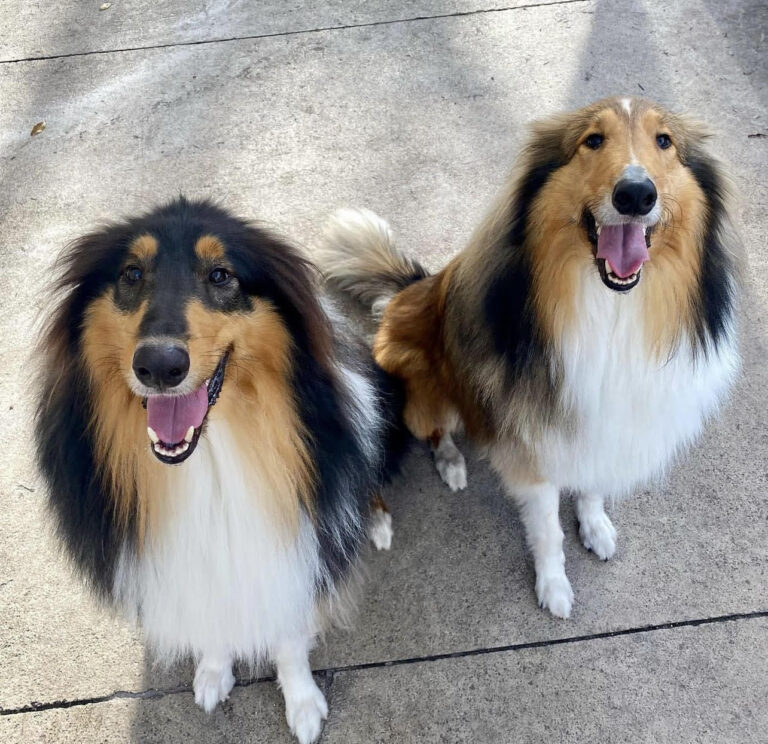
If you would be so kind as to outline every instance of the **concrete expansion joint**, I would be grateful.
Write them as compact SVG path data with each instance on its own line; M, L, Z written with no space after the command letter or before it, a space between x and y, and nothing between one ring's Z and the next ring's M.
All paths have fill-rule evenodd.
M616 638L624 636L645 634L649 633L764 618L768 618L768 609L745 613L738 613L664 623L576 636L473 649L455 652L332 667L313 671L314 675L321 678L324 693L328 698L337 673L362 671L415 664L503 653ZM70 700L62 700L43 703L34 701L28 705L9 709L0 708L0 716L22 714L108 702L118 699L154 699L191 691L191 686L185 685L166 689L151 688L140 692L119 691L103 696ZM235 687L249 687L260 683L275 682L275 676L269 676L237 681Z
M14 59L0 60L0 65L53 60L69 58L163 49L262 39L285 37L326 32L402 24L414 22L509 12L537 8L585 3L593 0L552 0L548 2L533 3L499 8L491 8L395 19L347 24L269 33L164 43L149 45L48 55L32 56Z

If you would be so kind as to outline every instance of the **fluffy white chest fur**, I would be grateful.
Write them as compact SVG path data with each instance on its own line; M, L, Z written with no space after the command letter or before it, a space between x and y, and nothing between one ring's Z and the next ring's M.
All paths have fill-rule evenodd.
M658 361L648 354L640 293L636 290L625 295L607 291L594 271L581 282L583 290L577 304L575 327L562 342L561 349L564 378L563 402L572 413L576 430L551 429L534 447L543 471L555 485L609 496L620 496L663 473L664 469L681 449L698 435L705 420L715 412L731 384L739 367L734 330L730 329L717 350L694 358L689 341L683 341L670 360Z
M277 526L267 506L276 496L259 492L267 487L239 462L239 447L226 423L212 419L195 455L179 467L168 468L167 507L170 511L160 530L148 537L140 557L122 556L116 579L116 591L130 610L138 614L150 646L167 661L189 652L198 658L203 652L255 660L266 657L282 641L310 634L320 565L317 538L302 510L298 532L292 538Z

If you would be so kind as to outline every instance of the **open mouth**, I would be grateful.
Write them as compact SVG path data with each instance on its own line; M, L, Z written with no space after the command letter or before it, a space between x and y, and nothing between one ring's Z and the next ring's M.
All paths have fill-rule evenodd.
M618 292L627 292L639 283L643 265L649 258L650 239L653 228L636 221L610 225L601 225L597 223L591 210L585 209L582 221L589 240L593 247L599 274L604 284L611 289Z
M195 390L184 395L151 395L144 399L143 404L147 411L147 432L153 454L164 464L179 464L188 458L194 451L198 442L210 408L216 403L222 387L229 351L226 351L220 360L212 376Z

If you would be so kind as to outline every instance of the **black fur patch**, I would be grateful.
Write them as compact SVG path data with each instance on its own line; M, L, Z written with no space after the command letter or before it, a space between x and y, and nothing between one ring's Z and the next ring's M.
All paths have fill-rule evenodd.
M366 374L373 384L378 397L378 406L383 425L375 444L378 451L375 462L371 463L361 448L360 433L353 431L352 424L343 407L346 403L335 379L319 366L307 351L297 348L296 353L294 382L300 415L307 435L307 445L317 468L317 481L315 497L321 558L331 578L335 580L343 575L357 555L366 538L366 524L371 498L399 469L400 463L411 437L402 421L404 390L401 383L370 363ZM350 521L350 514L358 518Z
M133 544L134 529L132 523L119 528L110 499L106 496L97 470L89 427L90 416L88 382L76 363L68 370L54 392L52 376L58 376L59 370L51 370L43 390L37 412L36 427L37 457L42 472L48 483L49 505L56 519L57 531L75 566L95 593L103 599L108 599L111 595L117 558L121 547L127 538L129 549Z
M410 273L398 273L394 271L387 273L373 273L365 276L365 281L366 285L386 287L394 293L398 292L405 289L412 284L429 276L429 272L416 261L408 257L407 261L411 269Z
M716 349L728 329L728 324L734 310L734 261L724 244L726 211L725 200L725 184L716 166L704 152L693 148L687 155L685 164L694 176L706 199L706 220L702 251L698 296L696 300L696 329L700 346L706 354L711 344Z
M484 300L484 310L486 319L491 332L496 353L505 357L511 374L516 377L524 370L539 363L545 351L542 339L538 333L532 291L532 266L524 247L530 206L553 172L560 166L560 162L550 161L533 166L522 180L512 210L512 221L506 241L506 252L503 257L503 268L494 278L487 290Z

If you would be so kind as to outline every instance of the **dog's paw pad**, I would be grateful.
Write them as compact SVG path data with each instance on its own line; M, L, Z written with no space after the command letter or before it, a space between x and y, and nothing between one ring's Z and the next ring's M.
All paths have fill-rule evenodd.
M310 695L291 701L286 700L286 718L291 731L301 744L312 744L317 741L322 730L322 722L328 717L328 708L325 698L316 686L314 690Z
M573 590L565 574L558 574L549 576L537 577L536 590L539 603L542 608L549 610L552 615L559 618L566 619L570 616L574 598Z
M606 514L602 512L598 515L581 521L579 532L581 540L585 548L592 551L600 560L608 560L615 554L617 533L615 528Z
M208 713L212 712L219 703L227 700L235 682L235 678L230 668L197 667L193 685L196 704L202 708Z
M390 550L393 536L392 519L390 514L380 509L377 509L372 512L369 532L369 536L377 550Z

